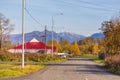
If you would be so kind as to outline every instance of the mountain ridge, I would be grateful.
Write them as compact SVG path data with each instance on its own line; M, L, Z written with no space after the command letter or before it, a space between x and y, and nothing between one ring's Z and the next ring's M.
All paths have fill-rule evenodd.
M53 35L54 40L56 40L60 41L62 38L62 40L66 40L70 42L71 43L75 41L77 41L87 38L86 36L73 33L67 32L61 32L59 33L53 32L54 36ZM29 42L32 38L35 38L39 40L40 41L42 41L42 37L45 33L45 31L34 31L26 33L25 34L25 42ZM10 41L14 44L21 44L22 42L22 34L13 34L11 35L10 36ZM90 36L88 37L98 39L103 38L104 38L104 37L103 33L95 33ZM50 31L46 30L46 40L47 42L51 40L52 38L51 39L52 33L52 31Z
M85 36L81 35L68 32L61 32L59 33L53 32L54 36L53 35L54 40L58 39L59 41L62 37L62 40L67 40L71 43L75 41L77 41L85 38ZM42 41L42 37L45 33L45 31L31 31L33 32L25 33L25 42L27 42L31 40L33 38L35 38L39 40L40 41ZM22 43L22 34L11 34L10 37L10 41L14 44L18 44ZM51 39L52 33L52 31L50 31L46 30L46 40L47 42L51 40L52 38Z

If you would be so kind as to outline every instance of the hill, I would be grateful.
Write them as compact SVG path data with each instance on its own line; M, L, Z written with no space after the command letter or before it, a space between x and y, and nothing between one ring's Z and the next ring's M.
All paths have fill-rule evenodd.
M104 37L103 33L95 33L90 36L92 38L99 39L104 38Z

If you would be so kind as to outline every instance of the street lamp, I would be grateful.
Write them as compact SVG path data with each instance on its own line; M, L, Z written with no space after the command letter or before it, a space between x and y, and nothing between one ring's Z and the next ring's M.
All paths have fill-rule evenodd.
M22 68L24 68L24 0L22 0Z
M54 21L54 17L59 15L63 15L63 13L58 13L60 14L56 14L52 16L52 57L53 55L53 41L54 37L53 33Z

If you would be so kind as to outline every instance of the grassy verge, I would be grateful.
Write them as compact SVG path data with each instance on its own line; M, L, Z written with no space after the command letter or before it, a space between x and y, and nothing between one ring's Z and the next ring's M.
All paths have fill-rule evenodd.
M4 78L13 77L24 76L35 72L40 70L41 69L42 69L46 66L44 65L25 65L25 67L23 68L19 65L9 65L11 66L8 65L9 68L5 69L2 68L7 64L2 64L2 66L0 65L2 69L0 69L0 78Z
M73 56L76 58L86 58L93 59L98 58L96 56L88 55L82 55L78 56Z
M93 61L97 63L104 64L105 64L105 60L97 58L94 58Z
M25 65L24 69L23 67L22 69L21 65L9 64L10 63L6 64L0 64L0 78L16 77L23 76L39 71L41 69L42 69L46 66L41 64L37 65L39 64L35 65L31 64L32 65L28 64L30 65ZM49 59L49 57L44 59L46 60L42 63L47 62L63 62L67 60L68 59L60 58L56 58L55 56L55 59L50 57Z
M56 60L45 61L48 62L63 62L68 60L65 58ZM43 61L43 63L44 63L44 62Z
M94 61L95 62L104 64L106 62L102 59L100 59L96 56L88 55L82 55L78 56L74 56L77 58L88 58Z
M0 64L0 70L3 69L10 67L13 67L15 65L11 64Z
M120 75L120 68L111 67L113 68L108 68L109 71L116 74Z

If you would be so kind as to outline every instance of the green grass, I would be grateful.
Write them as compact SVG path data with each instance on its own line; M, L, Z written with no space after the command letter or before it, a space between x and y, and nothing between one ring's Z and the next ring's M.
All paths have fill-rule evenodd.
M5 68L15 66L12 64L0 64L0 69L4 69Z
M96 56L88 55L81 55L77 56L73 56L76 58L88 58L93 59L98 58Z
M113 67L107 70L111 71L109 72L115 73L120 75L120 69L119 68L115 68Z
M6 69L0 69L0 78L14 77L23 76L33 73L40 70L41 69L42 69L46 66L44 65L25 65L25 66L23 69L21 66L15 65L11 67Z
M106 62L102 59L100 59L96 56L88 55L79 55L81 56L76 56L74 57L81 58L87 58L91 59L96 62L99 63L105 64L104 63Z
M92 60L95 61L95 62L104 64L105 62L105 60L97 58Z
M66 59L57 59L59 60L55 60L45 61L48 62L63 62L68 60Z

